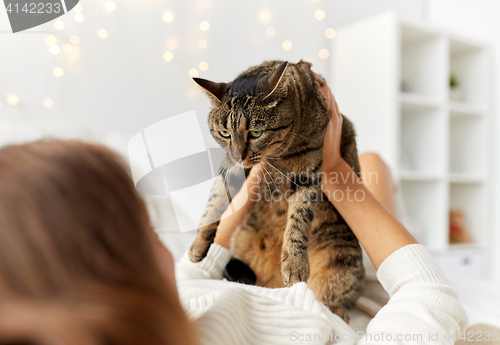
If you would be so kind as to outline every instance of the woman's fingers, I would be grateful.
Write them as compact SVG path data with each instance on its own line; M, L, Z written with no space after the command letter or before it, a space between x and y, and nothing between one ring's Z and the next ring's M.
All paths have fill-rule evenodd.
M319 84L324 95L330 112L330 120L325 135L323 154L323 162L324 168L330 169L335 166L341 160L341 156L340 152L343 118L339 111L337 103L330 89L325 81L319 76L313 72L312 72L315 79Z
M318 83L320 84L321 88L322 91L326 99L327 103L328 104L330 105L330 98L331 93L329 88L325 80L318 75L314 72L312 72L313 76Z
M248 191L251 191L256 187L260 186L261 180L263 176L263 172L261 168L257 166L253 166L245 182ZM265 161L262 162L265 164Z
M258 193L258 189L260 186L261 180L263 176L263 173L261 168L257 166L253 166L242 187L238 193L235 198L236 202L233 198L233 204L235 207L235 211L237 211L241 208L249 209L249 208L254 202L256 198L255 197Z
M338 122L338 118L342 118L338 109L338 106L334 97L328 85L323 78L322 78L318 75L316 73L312 72L315 79L320 84L321 88L322 91L325 97L331 113L331 116L334 121L333 125L335 126Z
M246 180L237 194L232 198L232 202L221 216L221 220L217 229L216 236L214 240L217 243L229 249L229 244L233 233L241 223L253 204L257 199L258 191L263 174L259 166L253 166Z
M231 203L223 214L223 218L231 215L235 213L240 210L247 212L255 200L258 193L258 189L260 186L261 179L263 178L262 169L258 166L254 166L250 171L250 173L237 194L232 197Z

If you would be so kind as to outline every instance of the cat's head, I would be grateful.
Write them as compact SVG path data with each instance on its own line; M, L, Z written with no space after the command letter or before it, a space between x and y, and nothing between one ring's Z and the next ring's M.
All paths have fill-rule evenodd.
M199 78L193 78L207 93L210 99L212 106L208 121L211 133L220 146L227 149L226 159L233 164L241 163L245 168L258 164L262 159L271 159L276 158L283 154L297 136L291 132L294 122L297 118L298 109L296 99L290 91L291 84L289 75L291 66L286 62L269 62L249 69L230 83L218 83Z

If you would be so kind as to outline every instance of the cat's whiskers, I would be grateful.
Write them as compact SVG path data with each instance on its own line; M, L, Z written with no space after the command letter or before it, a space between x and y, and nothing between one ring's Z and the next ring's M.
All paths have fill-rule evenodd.
M263 156L265 155L261 156L267 159L271 159L280 160L283 158L275 157Z
M282 209L284 209L283 206L282 201L282 197L281 192L278 188L272 176L268 170L263 166L262 166L266 171L271 179L276 188L276 191L278 191L280 198L280 204ZM273 200L272 197L272 192L271 195L271 200Z
M266 164L270 165L272 167L281 174L287 179L298 187L301 187L298 184L293 181L287 176L282 172L274 166L268 162L266 160Z
M263 176L265 181L268 186L269 192L271 196L272 196L272 192L271 189L270 184L269 184L265 175L266 175L262 169L262 168L266 169L262 166L262 164L258 163L261 165L260 169L262 173L262 177ZM272 197L271 198L271 203L269 205L271 210L272 201Z
M265 170L271 179L277 190L278 190L278 188L276 184L269 171L263 166L262 166Z
M226 193L230 192L229 191L229 173L230 172L226 171L224 177L224 186L226 190Z
M261 168L260 168L265 181L268 186L268 189L271 194L272 192L271 187L268 181L267 180L266 175L262 169L263 168L264 168L261 164Z

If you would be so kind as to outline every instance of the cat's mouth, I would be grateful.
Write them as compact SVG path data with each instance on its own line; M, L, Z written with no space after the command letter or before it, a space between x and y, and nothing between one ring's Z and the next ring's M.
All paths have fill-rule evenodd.
M236 157L233 155L229 157L233 165L237 167L247 169L251 168L256 165L261 163L261 157L260 157L253 155L248 156L241 160L241 156L236 156Z
M240 168L249 169L258 164L260 163L258 162L247 162L244 161L240 162L233 162L233 165L236 167Z

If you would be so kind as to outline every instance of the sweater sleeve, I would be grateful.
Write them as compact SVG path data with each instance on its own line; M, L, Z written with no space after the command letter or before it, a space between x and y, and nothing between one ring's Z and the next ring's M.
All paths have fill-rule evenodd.
M227 249L215 243L212 243L205 258L196 264L189 259L187 252L182 256L176 266L175 272L176 274L176 279L178 282L191 279L222 279L224 269L232 256L231 252Z
M392 344L453 344L465 330L468 322L466 313L459 301L456 293L441 270L436 264L428 250L424 246L417 244L412 244L399 249L388 257L382 264L377 272L377 277L390 297L389 301L370 322L364 334L357 334L361 338L359 344L371 344L375 343Z

